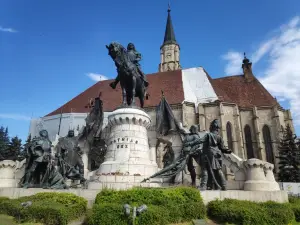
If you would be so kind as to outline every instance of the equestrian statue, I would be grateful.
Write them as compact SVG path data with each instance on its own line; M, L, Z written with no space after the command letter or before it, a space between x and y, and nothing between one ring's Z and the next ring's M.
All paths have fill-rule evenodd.
M140 107L143 108L144 106L144 100L146 91L146 87L150 84L145 80L145 76L140 67L139 61L141 60L141 54L136 51L134 44L129 43L126 50L120 43L113 42L105 46L108 50L111 57L115 63L117 70L118 74L114 82L113 81L110 85L114 90L119 81L120 82L122 93L122 106L135 106L135 97L138 97L140 101Z

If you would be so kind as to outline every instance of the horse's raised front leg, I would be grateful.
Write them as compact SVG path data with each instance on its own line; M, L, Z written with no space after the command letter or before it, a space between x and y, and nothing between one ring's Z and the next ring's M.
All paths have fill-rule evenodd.
M132 105L135 106L135 101L136 87L136 78L134 75L133 77L132 80L133 78L132 89Z

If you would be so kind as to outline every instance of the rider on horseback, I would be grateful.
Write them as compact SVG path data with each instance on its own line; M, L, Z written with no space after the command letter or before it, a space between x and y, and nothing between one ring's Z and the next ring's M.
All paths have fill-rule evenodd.
M129 43L127 47L127 51L130 61L134 63L136 66L141 77L141 78L144 82L145 87L146 87L150 84L146 81L145 76L141 69L139 62L142 58L141 54L136 50L134 45L133 43ZM118 84L119 80L119 73L118 76L114 79L116 80L109 85L114 89L115 89L117 84Z

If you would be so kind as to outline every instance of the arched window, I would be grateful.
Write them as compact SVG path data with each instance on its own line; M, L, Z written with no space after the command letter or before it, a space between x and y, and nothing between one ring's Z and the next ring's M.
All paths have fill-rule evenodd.
M232 130L232 126L230 122L227 122L226 127L227 138L228 144L228 148L233 151L233 141Z
M267 162L275 164L274 163L274 159L272 143L270 130L268 126L266 125L265 124L262 131L263 131L264 146L265 144L266 158Z
M246 145L247 157L249 159L254 158L254 153L252 140L251 133L251 129L249 125L246 125L244 128L244 133Z

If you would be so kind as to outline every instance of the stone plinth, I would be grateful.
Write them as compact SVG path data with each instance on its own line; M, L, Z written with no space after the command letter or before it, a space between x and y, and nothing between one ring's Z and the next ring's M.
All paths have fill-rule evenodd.
M200 192L203 200L205 204L209 203L211 201L218 199L220 200L229 199L244 200L258 202L263 202L272 201L280 203L287 203L288 201L288 195L286 191L253 191L233 190L229 190L227 191L202 191Z
M157 172L157 163L155 162L149 148L147 130L150 126L151 121L149 116L143 110L132 108L120 108L111 113L108 117L108 128L110 132L109 136L106 141L107 145L107 152L104 161L92 179L97 179L98 182L111 184L116 183L136 183L139 179L138 183L145 178L150 176ZM91 184L91 187L95 185L99 186L95 184Z
M280 203L284 203L288 202L288 195L286 191L247 191L233 190L231 191L204 191L200 192L200 193L205 204L213 200L219 199L224 200L225 198L241 200L245 200L259 202L274 201ZM95 200L96 196L99 192L99 190L80 189L56 190L35 188L26 189L22 188L0 188L0 196L3 196L11 198L20 198L20 197L33 195L42 192L53 192L72 193L84 198L88 201L88 207L92 207ZM145 185L144 183L145 187L152 186L149 184ZM110 188L115 188L114 186Z
M266 180L270 182L269 190L274 191L280 190L280 187L278 183L276 182L273 171L274 169L274 165L270 163L266 162L264 165L264 171L266 179Z
M247 169L247 179L245 183L244 184L244 190L247 191L268 191L270 190L270 186L272 186L270 182L266 180L264 169L264 164L266 163L258 159L250 159L245 162L245 166Z
M0 187L16 187L15 173L16 163L15 161L9 160L2 160L4 161L0 161Z

